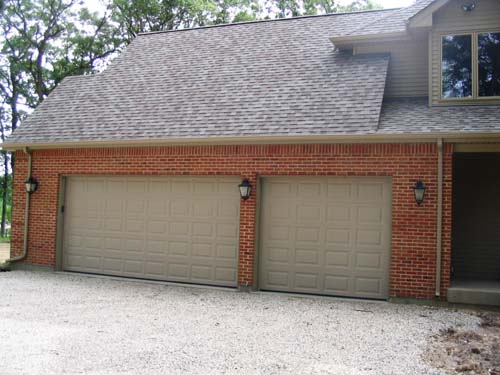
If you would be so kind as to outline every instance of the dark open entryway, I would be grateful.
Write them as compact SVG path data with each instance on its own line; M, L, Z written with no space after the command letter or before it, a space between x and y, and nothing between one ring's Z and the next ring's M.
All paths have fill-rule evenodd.
M480 289L490 291L500 291L500 153L456 153L453 160L453 191L452 244L452 287L458 287L468 289ZM480 303L477 301L459 301L461 302Z

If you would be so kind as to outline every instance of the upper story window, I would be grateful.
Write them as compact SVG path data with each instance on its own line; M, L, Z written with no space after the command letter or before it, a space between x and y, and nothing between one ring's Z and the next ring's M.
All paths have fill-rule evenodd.
M442 87L441 94L443 99L474 99L500 97L500 32L484 33L477 33L454 35L446 35L442 37L441 86Z

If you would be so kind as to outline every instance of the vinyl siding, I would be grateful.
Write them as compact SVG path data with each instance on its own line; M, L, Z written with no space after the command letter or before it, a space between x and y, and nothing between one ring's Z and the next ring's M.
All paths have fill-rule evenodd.
M363 44L356 47L356 53L360 54L367 53L379 53L386 52L391 54L385 96L390 97L424 97L428 95L428 56L427 39L420 41L405 42L377 43Z
M432 32L432 47L432 85L431 89L432 105L439 104L441 96L440 89L440 40L442 33L454 33L478 31L483 31L500 30L500 1L496 0L486 0L476 1L476 7L472 12L468 13L463 12L461 8L463 2L454 0L434 14L434 24Z

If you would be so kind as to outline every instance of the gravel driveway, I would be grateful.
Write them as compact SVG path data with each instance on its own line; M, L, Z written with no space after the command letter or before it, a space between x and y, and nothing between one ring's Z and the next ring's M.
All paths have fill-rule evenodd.
M440 374L419 359L429 336L446 327L474 328L479 320L469 314L448 309L329 298L304 298L282 294L248 293L202 288L194 288L73 275L17 271L0 274L0 374L7 374L236 374Z

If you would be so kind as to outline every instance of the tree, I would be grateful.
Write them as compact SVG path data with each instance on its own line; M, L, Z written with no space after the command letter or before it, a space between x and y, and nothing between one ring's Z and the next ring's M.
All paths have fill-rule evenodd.
M305 15L313 15L330 13L347 12L375 9L379 9L382 7L372 0L355 0L346 5L339 4L334 0L266 0L265 5L266 13L265 18L280 18L293 17Z
M0 232L0 237L5 237L6 235L7 210L11 195L10 192L11 185L9 179L10 181L9 168L9 154L5 150L1 150L1 154L3 169L3 174L2 179L0 185L0 194L2 201L1 211ZM8 125L7 127L8 121L3 105L0 108L0 136L3 143L7 133Z
M108 7L111 13L111 18L117 25L120 34L129 42L140 33L171 30L209 25L255 20L260 9L257 0L131 0L111 0Z
M124 44L122 37L116 33L116 27L109 19L108 14L101 16L80 7L77 0L7 0L3 5L0 27L0 38L3 42L0 51L0 89L1 99L0 136L3 143L7 135L15 130L26 113L35 108L67 75L84 74L94 71ZM1 182L2 192L1 235L5 236L6 203L9 199L9 161L14 164L14 157L2 150L3 177Z

